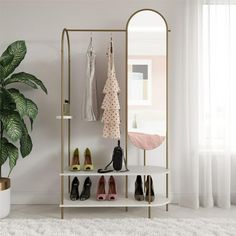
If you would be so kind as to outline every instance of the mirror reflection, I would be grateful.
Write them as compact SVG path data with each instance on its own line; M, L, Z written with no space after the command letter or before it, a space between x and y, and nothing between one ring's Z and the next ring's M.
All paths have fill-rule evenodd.
M156 12L149 10L143 10L134 15L129 22L128 27L128 109L128 133L135 132L146 134L154 134L160 136L158 146L162 143L166 135L166 73L166 38L167 32L166 24L162 17Z

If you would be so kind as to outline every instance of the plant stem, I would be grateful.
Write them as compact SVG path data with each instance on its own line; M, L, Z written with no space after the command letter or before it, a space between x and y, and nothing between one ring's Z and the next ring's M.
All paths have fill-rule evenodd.
M10 175L13 169L13 168L9 171L8 177L8 179Z

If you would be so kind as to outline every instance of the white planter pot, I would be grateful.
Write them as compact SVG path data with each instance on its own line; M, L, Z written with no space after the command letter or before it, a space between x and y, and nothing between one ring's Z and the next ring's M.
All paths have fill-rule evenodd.
M8 178L0 178L0 219L5 217L8 216L8 215L10 211L10 179Z

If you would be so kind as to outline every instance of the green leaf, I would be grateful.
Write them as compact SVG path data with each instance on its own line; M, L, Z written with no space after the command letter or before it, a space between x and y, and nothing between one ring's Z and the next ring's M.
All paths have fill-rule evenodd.
M27 128L25 123L23 119L22 120L22 136L20 140L20 148L21 154L23 158L29 155L31 151L33 146L32 143L31 137L29 136Z
M27 116L30 118L31 126L31 130L33 127L33 121L36 117L38 113L38 108L36 104L31 100L26 98L26 107L27 105L26 112Z
M13 75L3 83L6 85L12 83L19 82L24 83L34 88L37 88L37 84L47 95L47 90L43 83L43 82L38 79L33 75L24 72L20 72L20 73L13 74ZM33 82L34 86L32 84Z
M9 111L15 110L16 106L15 102L11 95L6 89L2 88L0 88L0 111L3 110L11 110Z
M0 59L0 63L2 66L6 66L7 65L13 60L14 56L9 54L10 55L1 56Z
M10 173L14 167L15 166L19 156L18 149L16 146L11 143L8 143L7 145L8 153L9 163L10 169Z
M4 69L2 65L0 63L0 84L2 84L4 77Z
M29 155L32 150L32 146L33 148L31 137L30 138L29 134L25 135L23 135L20 140L20 151L23 158Z
M1 85L4 80L5 76L5 71L4 66L6 66L13 60L14 56L9 54L10 55L1 56L0 59L0 81Z
M42 81L38 79L33 75L23 72L21 72L17 74L23 78L27 79L33 82L37 85L47 94L47 90Z
M8 141L6 138L2 138L1 140L0 138L0 166L2 166L4 164L8 157L8 152L6 143L7 145Z
M14 74L9 78L5 80L4 84L5 86L9 84L19 82L19 83L23 83L35 89L37 89L37 87L35 83L30 80L26 77L24 77L21 75L23 72L15 74Z
M18 148L7 140L6 138L1 138L3 139L0 139L1 152L0 161L0 166L2 166L7 159L9 159L10 173L14 167L15 166L18 159L19 154L18 152Z
M27 50L26 48L25 41L23 41L19 40L14 42L10 45L7 48L4 52L1 57L7 58L8 59L4 59L3 67L4 69L4 73L3 77L5 78L13 72L24 58ZM10 61L10 57L12 56L12 58Z
M22 123L21 118L18 112L14 111L12 112L4 110L0 112L0 120L2 121L4 129L9 138L14 142L20 139L22 135Z
M13 89L9 89L8 91L12 97L16 105L16 108L19 113L21 117L22 119L26 113L27 106L26 104L26 100L23 94L20 93L19 90L15 89L11 88Z

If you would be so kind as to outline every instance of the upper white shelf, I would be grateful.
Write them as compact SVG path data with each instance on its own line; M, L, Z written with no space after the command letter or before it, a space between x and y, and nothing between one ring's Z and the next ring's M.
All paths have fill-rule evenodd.
M100 175L109 176L111 175L116 176L126 176L147 175L154 175L165 174L169 173L169 169L164 168L166 167L154 166L128 166L129 171L125 172L116 172L116 171L105 173L99 173L98 174L97 169L92 171L70 171L68 167L64 172L59 175L61 176L102 176Z
M66 116L68 115L64 116L63 115L63 119L68 120L68 119L72 119L72 116ZM61 119L61 116L59 114L57 117L56 115L56 119Z

